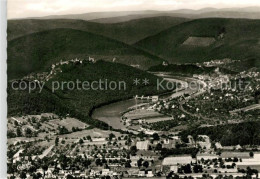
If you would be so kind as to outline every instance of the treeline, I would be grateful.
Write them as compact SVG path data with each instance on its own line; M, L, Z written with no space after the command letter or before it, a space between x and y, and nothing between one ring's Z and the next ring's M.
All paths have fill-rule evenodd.
M149 127L150 129L158 131L167 131L174 127L178 126L179 122L178 124L178 121L174 120L169 120L167 121L161 121L150 124Z
M194 139L196 139L198 135L207 135L211 138L210 139L216 142L220 142L223 146L242 145L260 145L260 137L259 133L260 129L260 121L254 121L250 122L247 122L235 124L220 125L216 126L208 127L193 127L181 132L180 135L183 141L188 142L188 138L187 140L188 135L192 135Z
M174 155L182 155L184 154L188 155L188 154L192 156L194 158L195 158L197 153L198 153L199 149L195 148L171 148L173 149L162 148L161 151L161 157L163 158Z

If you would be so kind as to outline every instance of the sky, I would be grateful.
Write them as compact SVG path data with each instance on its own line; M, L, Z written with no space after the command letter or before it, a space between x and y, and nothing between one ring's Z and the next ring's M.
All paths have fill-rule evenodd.
M220 8L244 7L253 6L260 6L260 0L7 0L8 8L8 14L7 12L8 19L18 18L33 17L39 17L51 15L76 14L92 12L115 11L128 11L151 10L160 10L167 11L165 10L188 9L199 9L207 7Z

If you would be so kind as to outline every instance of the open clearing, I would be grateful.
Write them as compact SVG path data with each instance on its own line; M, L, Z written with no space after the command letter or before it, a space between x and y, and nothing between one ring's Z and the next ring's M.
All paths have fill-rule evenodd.
M124 117L126 117L126 118L131 120L134 119L142 119L152 117L158 117L163 116L163 114L159 114L161 113L155 111L142 109L138 109L138 110L131 111L125 114Z
M211 37L189 37L185 42L184 40L183 45L197 46L204 47L210 46L212 44L216 41L215 38Z
M172 120L172 118L170 117L153 117L155 118L150 118L146 119L146 122L149 123L154 123L164 121Z

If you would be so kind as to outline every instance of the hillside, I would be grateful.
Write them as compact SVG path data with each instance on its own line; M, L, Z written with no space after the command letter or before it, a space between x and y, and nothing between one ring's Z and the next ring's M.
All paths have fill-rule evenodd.
M62 66L62 73L59 73L44 85L43 91L40 94L38 89L33 91L32 93L28 93L28 91L16 90L12 90L9 82L8 87L8 115L12 116L28 114L37 114L47 112L52 112L64 116L68 114L81 120L95 127L106 128L106 124L97 120L93 120L90 116L92 109L101 105L110 103L116 101L130 98L136 95L150 95L162 92L157 90L156 83L157 77L151 74L122 64L102 61L99 61L95 63L71 64ZM109 88L105 90L105 82L102 86L103 90L101 88L95 89L85 89L81 86L83 82L87 82L100 81L99 80L107 81L109 82L114 81L118 83L118 88L115 90ZM54 81L63 82L72 82L76 83L77 79L82 82L78 88L70 89L67 85L52 92L53 87L52 85ZM146 78L150 80L150 85L137 85L139 86L132 85L135 78L142 79ZM117 82L125 82L125 87L121 85L121 89L119 89L119 83ZM97 84L94 88L98 88Z
M135 64L139 64L141 69L145 69L156 64L161 63L161 59L158 58L140 50L138 50L126 44L98 35L82 31L69 29L55 29L53 30L43 31L18 38L8 42L8 47L7 51L8 55L8 76L9 80L15 78L20 78L32 72L45 71L49 69L53 63L55 63L61 60L69 60L73 58L83 58L87 59L91 56L98 60L101 59L111 61L115 58L115 62L123 63L128 65Z
M134 43L149 36L153 35L172 26L179 24L187 20L188 19L163 16L164 17L141 18L141 19L118 23L112 24L103 24L85 21L83 20L64 19L44 20L29 19L21 20L8 20L8 30L7 28L8 35L8 40L10 40L29 34L46 30L61 28L67 28L74 29L91 32L97 34L101 35L120 41L130 44Z
M160 65L153 66L148 69L149 71L154 72L171 72L172 74L185 75L202 74L204 74L215 73L216 67L200 67L196 65L192 64L179 64L181 65L175 64L169 64L168 66L164 66L160 64ZM219 68L219 71L226 74L234 74L235 72L223 68Z
M192 134L193 137L197 138L198 135L208 135L212 141L216 142L220 142L223 146L248 145L259 145L260 143L260 138L259 134L260 126L260 122L258 121L252 121L248 122L247 122L235 124L219 125L210 127L193 127L180 133L180 135L183 141L188 141L187 136L191 134Z
M210 19L199 19L183 23L179 25L170 28L153 36L147 38L136 43L136 46L168 60L173 63L190 63L208 61L214 59L218 59L229 58L238 60L252 58L258 59L260 56L260 35L259 31L260 27L260 20L234 19L221 19L214 18ZM205 46L202 46L184 43L184 42L191 37L197 40L206 42L206 39L210 39L214 38L215 40ZM200 43L204 45L208 43Z

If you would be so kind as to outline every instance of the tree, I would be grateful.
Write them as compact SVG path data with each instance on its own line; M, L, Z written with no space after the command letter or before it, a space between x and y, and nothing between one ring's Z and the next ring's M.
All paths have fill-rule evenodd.
M19 126L16 130L16 133L17 137L21 137L22 135L22 133L20 128Z
M183 169L184 173L192 173L191 166L192 165L188 164L184 166L182 166L182 171Z
M173 178L171 177L175 174L174 173L172 170L171 173L170 171L166 177L166 179L171 178Z
M91 135L90 137L88 134L87 139L87 140L92 141Z
M101 159L97 158L99 159L96 159L95 164L98 166L102 166L102 162Z
M55 146L58 146L59 142L59 138L57 137L56 136L55 142Z
M67 177L67 179L74 179L74 177L72 175L68 174Z
M112 133L110 133L109 135L109 139L110 141L116 136Z
M155 150L162 150L162 144L160 143L158 143L155 148Z
M16 165L12 163L8 163L7 166L7 173L10 174L15 175L13 174L17 172L17 166Z
M147 136L146 135L142 130L141 132L139 132L137 136L142 139Z
M149 162L148 161L144 161L143 164L144 167L148 168L149 166Z
M14 125L16 126L20 126L19 125L17 121L14 121Z
M44 172L44 175L45 177L45 173L48 169L48 164L47 166L46 164L42 166L42 168Z
M59 133L60 135L67 134L69 133L68 129L63 126L61 128L60 126L58 127Z
M20 178L22 179L26 179L27 178L26 173L22 171L20 175Z
M83 144L84 143L83 139L80 139L79 142L79 144Z
M13 131L9 130L7 132L7 138L15 138L16 136L16 135Z
M136 146L132 146L131 145L130 150L131 155L136 155L137 149L137 147Z
M137 166L140 168L142 165L143 159L141 157L137 162Z
M195 165L193 168L194 173L202 173L203 170L202 165Z
M131 168L131 160L127 160L125 164L126 169L127 168Z
M153 140L159 140L160 138L158 134L159 133L153 133L152 138L153 136Z
M27 128L26 127L25 133L26 137L31 137L32 136L32 132L31 129Z

